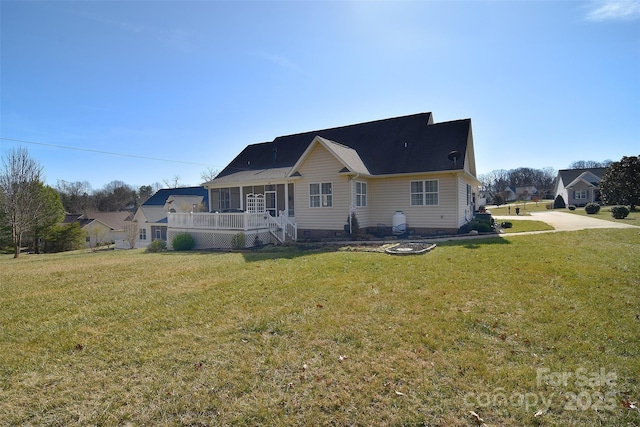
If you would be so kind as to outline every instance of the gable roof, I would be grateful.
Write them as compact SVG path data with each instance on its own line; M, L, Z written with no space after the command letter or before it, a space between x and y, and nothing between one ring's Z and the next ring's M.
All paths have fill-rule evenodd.
M291 169L291 172L296 172L297 170L317 144L320 144L332 154L344 167L340 172L347 173L355 173L365 175L370 175L369 171L360 157L356 150L341 144L331 141L319 136L316 136L296 163Z
M197 205L204 204L204 197L200 195L178 195L172 194L167 198L166 202L163 207L167 211L171 209L178 211L191 211L193 205Z
M138 210L135 217L137 221L141 216L145 217L143 222L148 223L160 223L167 219L167 210L162 206L154 205L148 206L142 205Z
M326 147L350 169L348 164L357 169L367 170L371 175L385 175L439 171L463 170L466 159L468 142L471 135L471 120L467 119L433 124L431 112L411 115L278 137L271 142L249 145L219 173L211 183L220 183L224 181L239 181L254 174L277 170L283 178L290 172L317 136L321 137ZM459 153L454 163L448 156L455 151Z
M64 221L63 219L62 224L69 224L73 223L78 222L81 228L83 227L92 221L91 219L85 219L82 214L70 214L66 213L65 216Z
M144 202L142 206L164 206L168 199L172 196L199 196L203 197L203 203L208 206L208 191L204 187L199 186L195 187L186 187L166 189L160 189L152 196Z
M96 220L102 223L113 230L120 230L124 229L127 219L130 219L132 216L131 212L127 211L107 212L95 211L93 212L88 212L81 217L91 222Z
M564 188L568 186L585 173L589 173L595 175L600 180L606 168L590 168L586 169L567 169L558 171L558 178L559 176L558 184L561 180ZM593 183L591 184L597 185L597 183Z
M83 214L65 214L65 218L62 223L67 224L78 222L81 228L82 228L96 221L113 230L123 230L127 220L131 219L132 215L129 211L104 212L100 211L91 211Z

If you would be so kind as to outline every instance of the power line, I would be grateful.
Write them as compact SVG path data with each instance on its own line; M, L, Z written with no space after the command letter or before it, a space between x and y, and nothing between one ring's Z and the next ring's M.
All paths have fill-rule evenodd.
M64 149L96 153L101 154L125 157L134 158L157 161L176 163L183 164L203 166L211 167L214 165L207 164L175 160L163 159L146 156L111 152L84 148L74 147L52 144L8 138L0 137L0 140L3 140L28 144Z

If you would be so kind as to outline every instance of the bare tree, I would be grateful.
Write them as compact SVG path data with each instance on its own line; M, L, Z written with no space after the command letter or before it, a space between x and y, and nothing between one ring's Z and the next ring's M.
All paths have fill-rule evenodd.
M599 161L589 160L580 160L572 162L569 166L569 169L581 169L600 168L604 168L609 166L613 162L610 160Z
M138 236L139 227L137 221L128 221L125 226L125 239L128 244L130 249L134 249L136 240Z
M72 213L85 213L89 207L91 202L91 198L90 195L92 191L91 186L88 181L80 181L70 182L62 180L58 180L55 188L60 195L63 205L67 212Z
M208 182L212 180L217 176L219 172L217 169L213 169L212 167L208 167L205 171L202 172L200 177L203 182Z
M509 171L501 169L502 170L494 170L485 174L482 174L478 177L482 184L485 190L489 192L494 195L503 192L509 185Z
M101 245L105 244L106 231L99 226L95 225L91 227L86 233L87 241L92 252L96 252Z
M41 181L43 170L41 165L30 157L27 149L20 147L9 151L6 157L2 157L2 168L0 172L0 209L8 222L11 229L11 238L14 249L14 259L19 257L24 233L29 232L38 218L43 207L39 197Z
M178 188L183 186L180 182L180 176L178 175L174 175L174 177L170 179L163 179L163 181L164 185L168 188Z

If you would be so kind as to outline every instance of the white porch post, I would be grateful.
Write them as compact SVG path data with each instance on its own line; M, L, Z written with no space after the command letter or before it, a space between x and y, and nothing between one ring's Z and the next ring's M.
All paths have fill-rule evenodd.
M243 187L241 186L239 186L240 202L240 209L244 211L245 210L244 205Z
M284 208L285 216L289 217L288 216L289 211L288 202L288 182L285 182L284 187L284 200L285 204Z

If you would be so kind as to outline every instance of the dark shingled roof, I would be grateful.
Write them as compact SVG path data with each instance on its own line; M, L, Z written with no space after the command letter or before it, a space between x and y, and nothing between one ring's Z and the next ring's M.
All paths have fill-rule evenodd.
M322 137L349 147L356 151L372 175L378 175L451 170L463 169L465 160L468 137L471 131L471 120L467 119L431 124L431 113L421 113L412 115L340 127L278 137L271 142L248 145L218 176L219 178L241 171L288 167L293 166L316 136ZM448 156L453 151L458 151L460 155L455 164Z
M573 181L579 176L585 172L590 172L600 178L601 178L606 168L589 168L587 169L567 169L558 171L559 175L561 177L564 187L568 185Z
M173 195L203 196L203 203L208 206L208 191L203 187L184 187L180 188L163 189L159 190L152 196L148 200L143 203L143 206L163 206L166 202L169 197Z

